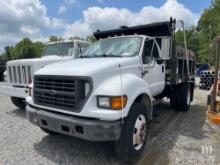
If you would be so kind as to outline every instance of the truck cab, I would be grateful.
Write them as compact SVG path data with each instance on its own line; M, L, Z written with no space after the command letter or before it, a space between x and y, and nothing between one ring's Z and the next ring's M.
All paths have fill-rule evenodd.
M69 60L76 58L82 53L84 52L86 48L89 44L89 42L81 40L62 40L64 41L50 42L45 46L45 48L43 54L41 58L25 59L15 60L7 62L7 72L6 81L7 81L6 85L4 85L0 87L2 94L10 96L13 104L20 108L25 108L25 99L28 95L28 86L32 83L33 77L34 72L41 68L45 67L46 65L60 61Z
M150 122L153 118L153 101L165 97L170 98L173 106L178 109L187 110L190 104L193 88L193 62L185 65L186 59L181 57L182 53L177 56L173 40L173 33L174 21L131 27L124 27L107 31L98 31L94 33L97 41L89 46L82 56L74 60L60 62L49 65L37 71L34 75L33 86L29 95L26 99L27 103L26 109L27 116L30 122L36 125L49 134L53 134L60 133L91 141L115 141L116 152L120 158L130 161L142 152L150 130ZM176 94L177 101L171 97L171 93ZM189 60L188 55L186 51L187 60ZM172 73L176 73L175 78ZM184 66L184 71L181 67Z

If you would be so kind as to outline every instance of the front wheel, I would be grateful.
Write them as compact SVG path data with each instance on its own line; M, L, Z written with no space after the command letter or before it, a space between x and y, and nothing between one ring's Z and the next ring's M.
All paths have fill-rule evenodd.
M25 109L26 103L24 98L12 97L11 96L11 100L14 105L19 108L24 109Z
M120 138L119 140L115 142L115 147L117 155L122 159L129 162L132 162L135 157L141 154L145 145L150 126L149 123L147 116L147 111L145 106L141 103L134 103L130 110L130 113L128 117L125 121L121 134Z

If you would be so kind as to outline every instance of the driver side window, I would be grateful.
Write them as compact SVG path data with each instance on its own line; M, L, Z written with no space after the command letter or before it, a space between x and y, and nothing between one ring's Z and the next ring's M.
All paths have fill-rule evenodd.
M158 50L158 49L155 43L154 42L153 51L153 58L158 59L160 56Z
M143 53L143 57L142 55L143 60L143 64L149 64L153 59L154 58L156 59L160 57L159 54L158 49L155 43L154 44L154 40L146 40L145 43Z
M143 60L142 58L143 62L143 64L147 64L151 62L152 58L153 47L154 43L153 40L146 40L144 46L143 55L142 56Z

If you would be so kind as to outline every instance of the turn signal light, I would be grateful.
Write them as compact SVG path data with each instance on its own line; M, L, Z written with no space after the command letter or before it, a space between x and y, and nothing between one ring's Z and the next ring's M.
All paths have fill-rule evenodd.
M127 96L98 96L97 99L97 105L98 107L108 109L119 110L123 109L126 105L127 101Z
M112 97L111 100L111 108L114 109L119 110L125 107L125 106L127 102L127 96L120 96L116 97Z

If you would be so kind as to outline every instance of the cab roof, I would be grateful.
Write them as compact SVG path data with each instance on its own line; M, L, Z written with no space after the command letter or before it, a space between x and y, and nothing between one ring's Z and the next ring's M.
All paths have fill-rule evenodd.
M171 19L170 21L160 22L158 22L150 24L129 27L125 26L121 26L120 28L111 30L103 31L98 30L95 32L94 33L95 38L97 39L101 39L115 36L128 35L138 34L139 35L145 35L153 37L158 36L156 37L168 36L172 36L173 32L173 24L176 21Z
M74 39L74 40L67 39L63 39L59 41L48 42L47 45L55 44L64 43L68 43L73 42L71 43L75 42L84 43L88 44L91 43L85 40Z

